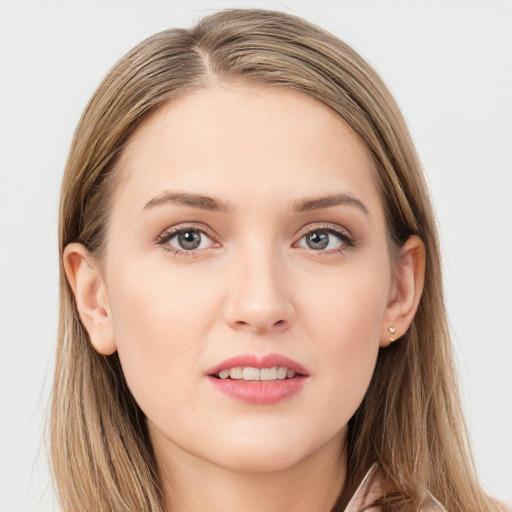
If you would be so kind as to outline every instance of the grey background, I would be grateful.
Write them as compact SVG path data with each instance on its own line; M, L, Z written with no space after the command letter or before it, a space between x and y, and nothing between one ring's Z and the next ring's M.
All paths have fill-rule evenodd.
M448 305L460 377L462 393L479 474L490 493L512 502L512 345L511 341L512 295L512 3L508 0L379 0L251 1L93 1L18 1L0 0L0 512L56 511L42 437L52 369L57 323L57 286L58 280L56 226L59 185L71 137L83 107L103 76L119 57L149 34L173 26L189 26L194 20L217 8L237 6L272 8L298 14L337 34L367 58L382 75L402 107L422 159L438 215L442 241Z

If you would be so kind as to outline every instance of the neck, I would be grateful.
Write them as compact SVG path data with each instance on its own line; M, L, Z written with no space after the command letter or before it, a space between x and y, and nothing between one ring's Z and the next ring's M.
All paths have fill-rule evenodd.
M339 455L342 437L337 436L308 456L292 465L283 469L252 472L234 470L197 457L181 449L168 441L153 442L160 476L166 512L196 512L201 509L211 512L262 512L304 512L330 512L344 484L346 467L344 457Z

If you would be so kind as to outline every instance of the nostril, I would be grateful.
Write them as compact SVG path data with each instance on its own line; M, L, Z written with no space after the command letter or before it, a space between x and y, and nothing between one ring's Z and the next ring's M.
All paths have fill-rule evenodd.
M282 319L273 323L253 322L253 323L241 320L236 321L235 324L238 328L245 329L253 330L259 332L263 332L275 328L281 328L286 327L287 321Z

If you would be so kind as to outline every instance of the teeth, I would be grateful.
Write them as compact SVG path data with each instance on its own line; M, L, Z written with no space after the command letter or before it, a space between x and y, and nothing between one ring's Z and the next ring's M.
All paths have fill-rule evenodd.
M277 378L281 380L286 378L287 374L287 368L283 367L281 367L277 369Z
M232 380L233 379L238 380L243 378L243 369L240 367L234 367L236 368L232 368L229 370L229 374Z
M295 377L296 372L285 367L260 368L248 367L236 367L228 369L223 369L218 374L219 379L227 379L228 377L234 380L261 381L283 380L287 378L289 379Z
M260 380L264 381L275 380L277 379L277 368L273 367L275 368L262 368L260 371Z
M246 367L243 370L243 380L260 380L260 371L258 368Z

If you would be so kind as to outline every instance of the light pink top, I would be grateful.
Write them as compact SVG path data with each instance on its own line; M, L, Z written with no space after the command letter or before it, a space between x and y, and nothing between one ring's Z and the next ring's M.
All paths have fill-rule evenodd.
M344 512L361 512L363 509L366 512L380 512L380 507L373 507L366 509L369 505L382 496L383 492L381 481L377 470L379 465L374 464L370 469L347 506ZM420 512L446 512L445 508L429 493L429 499Z

